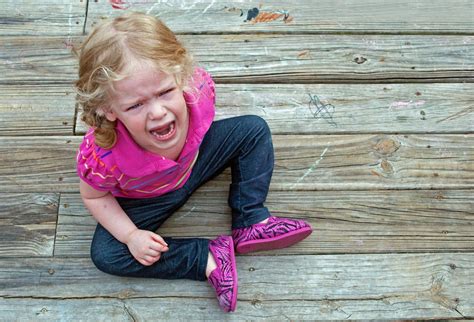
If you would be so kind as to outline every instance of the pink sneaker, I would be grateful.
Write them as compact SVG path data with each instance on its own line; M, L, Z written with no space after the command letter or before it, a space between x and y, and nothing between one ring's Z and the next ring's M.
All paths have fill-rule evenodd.
M217 239L213 240L209 243L209 249L214 258L217 265L217 268L210 273L208 280L211 285L215 290L221 308L226 312L234 311L236 307L238 288L237 273L234 250L233 241L231 236L219 236Z
M309 224L302 220L297 220L270 216L267 223L259 223L246 227L232 230L232 234L237 253L245 253L264 250L268 250L284 248L300 242L312 233L312 228Z

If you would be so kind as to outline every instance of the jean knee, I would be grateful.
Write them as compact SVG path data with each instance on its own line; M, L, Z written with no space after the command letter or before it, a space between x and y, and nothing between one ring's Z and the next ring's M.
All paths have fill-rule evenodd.
M274 159L274 155L271 131L266 121L262 117L254 115L247 115L243 117L241 124L243 124L242 132L244 135L246 143L243 149L245 155L251 153L254 160L259 160L260 165L268 164L273 168Z
M256 133L260 133L265 136L271 136L271 132L269 127L266 121L262 117L255 115L245 115L247 116L243 116L244 122L248 130L255 131Z
M104 254L104 253L96 248L92 247L90 253L91 259L96 268L103 272L108 273L109 273L107 267L109 266L106 264L106 260Z
M121 268L119 267L121 260L114 255L110 252L108 252L104 249L99 247L91 247L91 259L96 268L105 273L113 275L122 275Z

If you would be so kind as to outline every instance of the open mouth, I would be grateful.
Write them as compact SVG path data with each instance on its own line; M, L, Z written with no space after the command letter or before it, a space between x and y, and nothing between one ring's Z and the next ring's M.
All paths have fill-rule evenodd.
M165 126L156 128L150 131L151 134L157 139L161 141L164 141L169 139L173 136L176 131L176 125L174 121Z

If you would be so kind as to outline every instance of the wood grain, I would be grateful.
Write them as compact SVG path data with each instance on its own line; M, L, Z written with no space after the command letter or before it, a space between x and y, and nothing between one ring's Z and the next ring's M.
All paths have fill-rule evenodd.
M223 1L202 0L197 1L176 1L166 2L144 1L123 1L124 5L119 5L115 8L107 1L89 1L88 19L86 28L87 32L98 22L104 18L121 15L126 11L139 11L148 12L161 18L174 30L179 33L253 33L262 32L285 33L435 33L469 33L474 31L474 23L472 19L473 3L468 0L458 0L447 2L440 0L422 0L374 1L346 0L335 5L332 0L319 0L316 5L312 0L291 1L285 0L258 3L249 0ZM260 15L252 19L252 12L257 9Z
M306 219L315 230L309 238L295 246L286 249L258 254L323 254L417 252L474 251L474 233L472 225L474 221L474 203L471 190L449 190L445 191L424 190L420 191L302 191L296 192L270 191L266 205L272 213L285 217ZM225 185L216 185L212 187L206 186L196 192L187 203L165 222L158 232L161 236L178 237L193 237L214 238L222 234L231 234L231 213L227 203L227 190ZM83 205L79 194L61 194L55 250L55 256L88 256L96 222Z
M59 202L59 194L49 193L43 193L36 194L14 193L0 193L0 256L17 257L52 256L55 238L57 218Z
M236 311L231 314L225 314L217 307L215 299L208 298L160 297L125 299L96 298L92 299L5 299L0 302L0 311L7 320L24 320L47 321L65 320L124 321L152 321L158 316L163 320L199 320L240 321L244 320L261 321L319 320L372 319L391 319L395 320L404 319L414 319L429 320L434 316L444 319L458 320L463 318L470 319L469 313L472 308L465 305L451 308L422 297L415 298L416 295L406 296L395 295L384 298L335 300L329 299L323 300L289 301L283 300L255 300L251 301L239 300Z
M72 86L36 85L20 85L0 86L0 112L1 116L0 121L0 136L25 136L48 135L74 135L75 113L75 101Z
M273 135L275 150L275 167L271 187L275 190L295 191L302 190L362 190L385 189L470 189L474 182L474 148L472 144L473 135L443 135L439 134L421 135ZM81 137L44 137L0 137L0 192L16 191L21 192L78 192L78 178L76 173L75 156ZM213 180L227 185L230 181L230 171L226 171L222 174Z
M6 35L17 35L21 36L26 35L58 35L69 36L82 34L85 21L87 0L70 1L64 0L42 0L42 2L26 0L11 1L7 0L0 0L0 22L1 36Z
M325 35L237 34L233 35L183 35L181 39L194 55L197 61L213 75L218 83L340 83L449 82L472 82L474 78L474 36L464 36L336 35ZM3 49L0 85L27 84L70 84L76 77L76 61L71 52L70 46L64 43L64 37L39 37L18 36L0 38ZM71 37L72 44L79 44L84 37Z
M0 73L2 77L0 81L0 85L44 85L72 85L73 80L77 77L77 62L72 52L72 46L79 45L79 39L84 37L72 36L27 36L19 35L17 36L6 36L0 37L0 45L2 48L2 64L0 64Z
M266 120L274 134L390 133L468 133L474 131L474 98L471 94L474 90L474 84L451 83L453 84L311 84L304 85L286 84L217 84L216 89L216 119L220 119L247 114L259 115ZM84 134L88 128L80 120L80 113L78 113L75 134Z
M28 318L37 314L40 318L57 317L70 312L73 317L87 304L97 301L98 306L90 305L85 316L109 303L110 307L104 312L138 320L148 320L154 317L213 320L225 318L246 319L297 319L324 318L328 319L403 318L427 318L435 316L442 318L468 318L474 316L474 283L472 279L474 263L474 253L440 254L413 254L289 256L238 257L239 290L237 311L231 315L225 315L219 310L215 296L208 283L185 280L168 280L113 277L99 272L88 259L62 258L29 260L18 260L7 258L0 260L0 269L4 278L0 280L0 296L7 298L0 305L0 310L8 312L12 316L11 309L5 309L8 304L14 309L25 301L34 298L31 304L17 313ZM66 306L58 312L58 301L64 302Z
M272 2L195 0L186 1L94 0L0 1L0 259L0 321L61 320L263 320L435 320L474 319L474 197L473 94L474 72L474 2L467 0L399 0L395 1L345 0L337 3L331 0L277 0ZM74 160L84 129L78 122L72 86L77 76L77 62L71 51L100 20L134 10L148 12L163 19L204 68L212 74L217 84L217 119L245 114L258 114L269 123L274 139L276 165L267 205L276 215L306 219L313 225L314 233L303 242L283 250L238 256L239 290L237 312L225 315L218 307L215 296L208 283L180 280L122 278L103 274L94 267L88 255L95 222L81 203ZM209 238L230 233L230 212L226 203L230 173L229 169L198 190L159 230L160 235L182 237L197 236Z

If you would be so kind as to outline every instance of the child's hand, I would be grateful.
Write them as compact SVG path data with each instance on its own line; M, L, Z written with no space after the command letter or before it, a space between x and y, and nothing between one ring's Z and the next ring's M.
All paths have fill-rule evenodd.
M129 235L126 243L131 253L135 259L143 265L148 266L152 265L159 260L162 252L168 251L168 246L161 236L157 234L150 231L144 230L136 229Z

